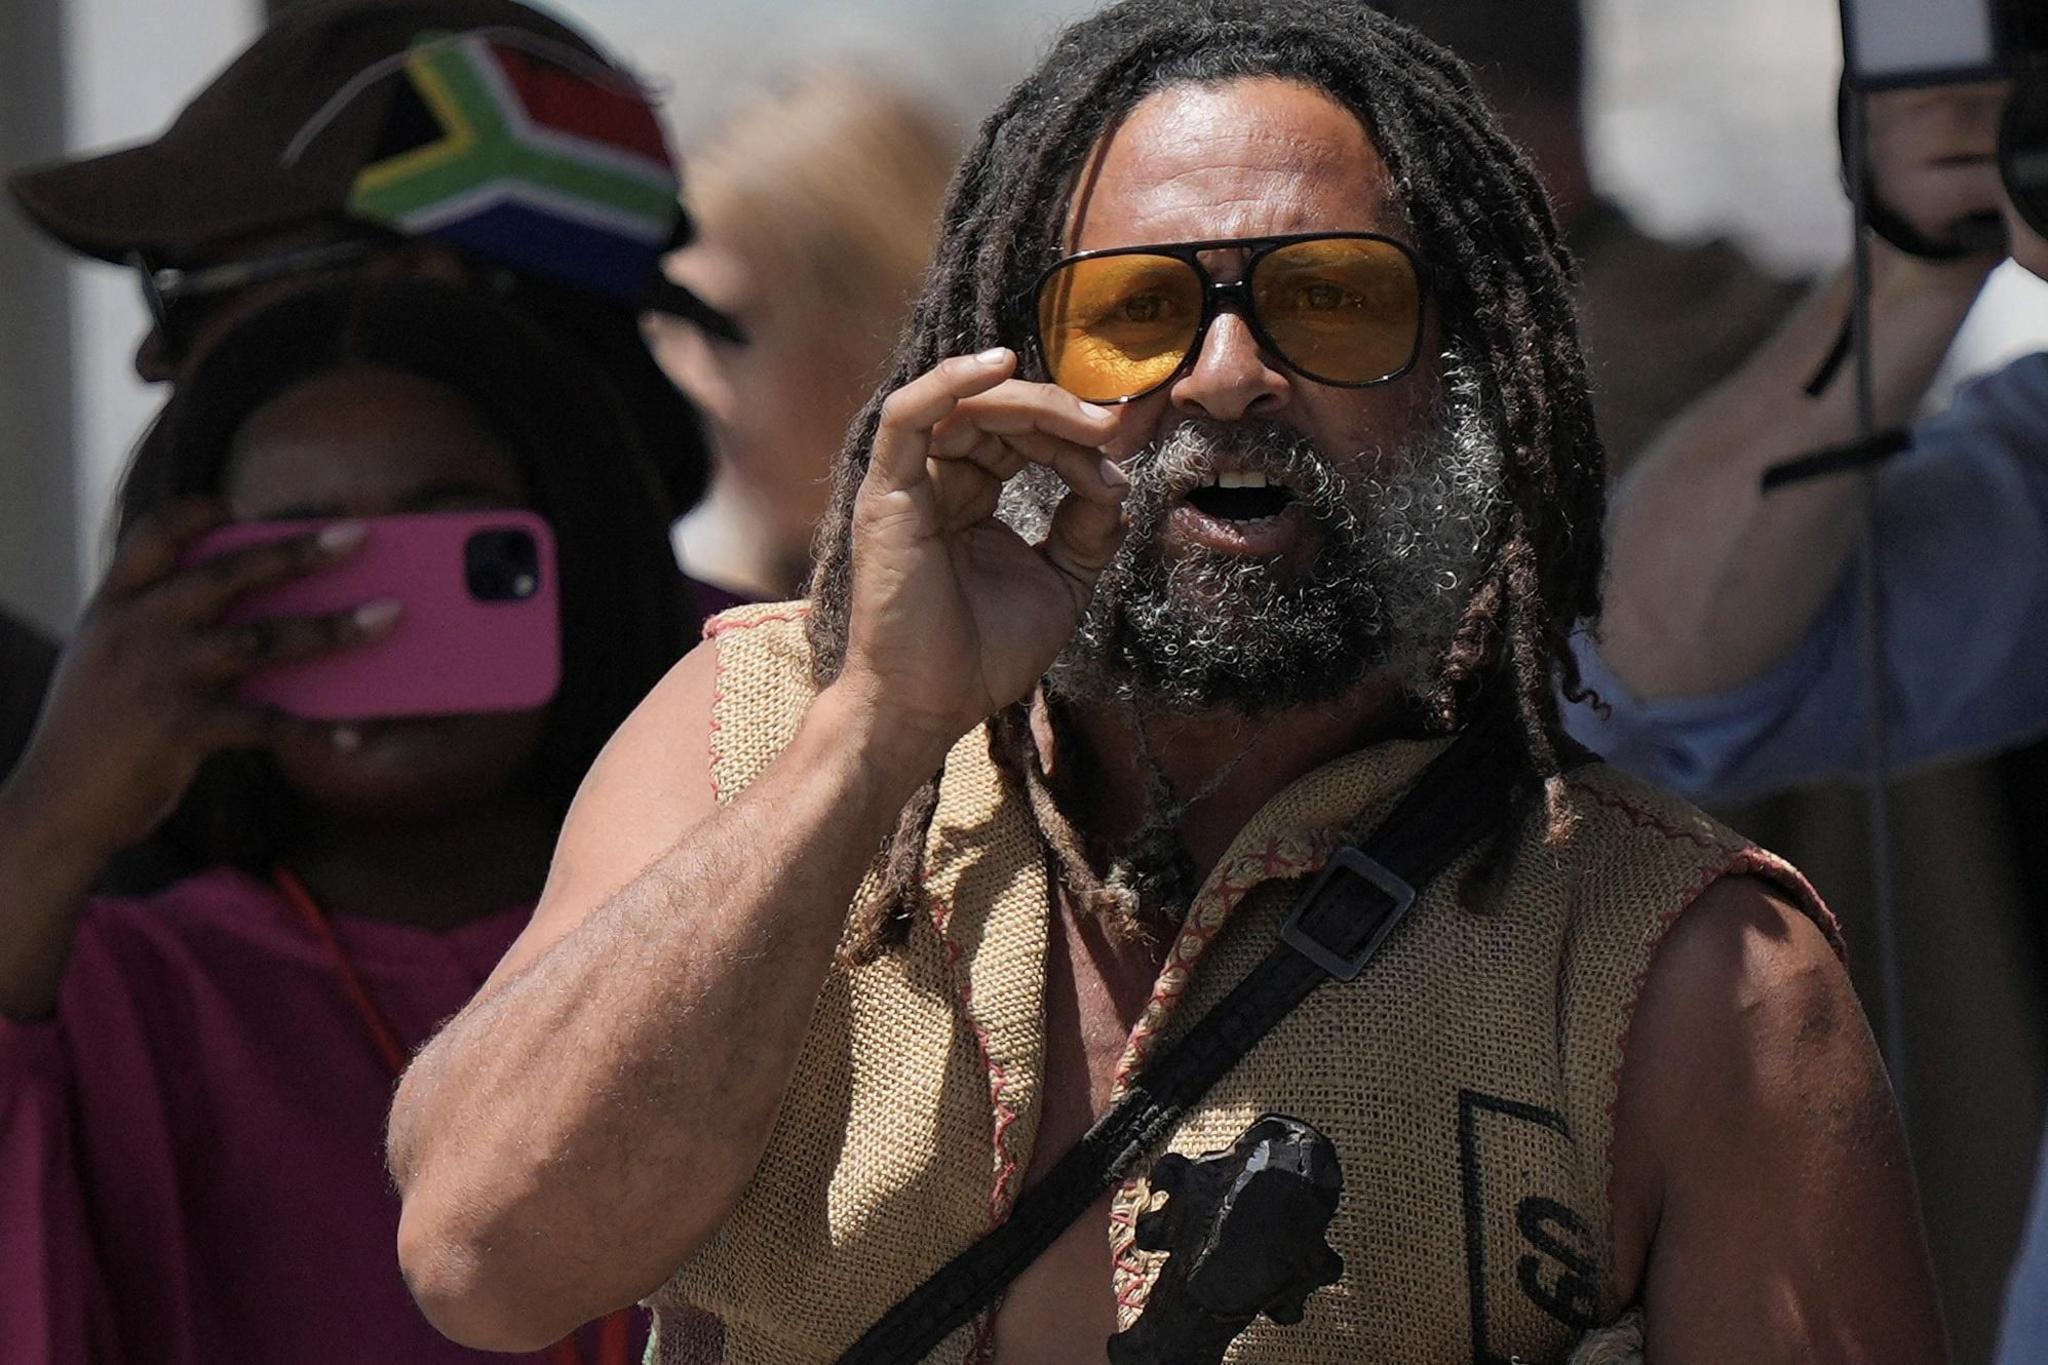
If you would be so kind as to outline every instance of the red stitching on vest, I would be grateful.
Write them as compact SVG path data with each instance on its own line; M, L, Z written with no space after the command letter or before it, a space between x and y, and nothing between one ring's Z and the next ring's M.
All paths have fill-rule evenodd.
M1310 831L1305 857L1291 857L1279 835L1260 849L1233 859L1218 884L1218 904L1211 921L1193 906L1173 944L1150 997L1131 1036L1113 1081L1112 1094L1118 1096L1149 1056L1152 1044L1171 1020L1171 1006L1192 984L1195 970L1244 897L1265 882L1312 872L1327 862L1339 838L1333 831ZM1144 1267L1135 1254L1135 1216L1119 1216L1113 1201L1110 1234L1113 1270L1125 1279L1116 1296L1120 1308L1131 1308L1149 1293L1150 1285ZM1136 1176L1125 1179L1114 1198L1128 1198L1142 1178Z
M712 701L707 740L711 786L715 800L722 802L726 797L718 779L718 770L725 756L718 740L722 725L719 716L719 709L726 695L725 672L727 663L723 650L715 645L717 638L730 630L743 630L770 623L789 623L805 619L809 613L809 603L796 603L785 611L748 619L736 619L754 608L733 608L709 618L703 625L703 639L714 642L715 660Z
M1209 923L1192 908L1174 942L1138 1022L1133 1028L1125 1054L1114 1076L1112 1093L1117 1095L1149 1057L1151 1045L1170 1020L1170 1006L1188 989L1200 962L1243 898L1264 882L1311 873L1326 862L1335 844L1335 836L1327 831L1313 831L1305 858L1291 857L1278 836L1257 851L1239 856L1230 864L1218 886L1218 907Z
M754 609L748 607L734 608L710 618L704 625L704 638L713 639L729 630L750 629L766 624L798 622L806 619L810 610L808 603L793 603L786 610L739 619Z
M1008 1087L1006 1069L993 1057L990 1034L973 1013L973 991L964 969L960 947L946 932L953 910L927 891L933 922L945 948L949 973L960 1014L973 1036L986 1076L992 1113L994 1156L998 1164L990 1201L990 1225L1000 1224L1014 1205L1014 1183L1020 1163L1006 1138L1019 1115L1004 1098Z
M1728 846L1696 831L1683 829L1672 825L1658 816L1620 797L1601 792L1583 784L1573 784L1598 806L1619 813L1639 828L1652 829L1672 839L1691 843L1705 850L1726 850Z
M964 1365L992 1365L994 1358L994 1329L996 1317L1001 1301L1000 1296L993 1307L984 1313L979 1327L967 1350Z

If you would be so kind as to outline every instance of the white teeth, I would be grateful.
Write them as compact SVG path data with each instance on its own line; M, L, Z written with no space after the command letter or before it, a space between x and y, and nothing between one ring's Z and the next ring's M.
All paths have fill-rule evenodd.
M1264 473L1253 471L1225 471L1214 477L1212 481L1222 488L1264 488L1268 486L1268 478Z

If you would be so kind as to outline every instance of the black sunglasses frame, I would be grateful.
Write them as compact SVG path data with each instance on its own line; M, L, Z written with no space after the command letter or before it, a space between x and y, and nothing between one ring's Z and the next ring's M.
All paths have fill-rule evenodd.
M1079 262L1121 256L1144 255L1168 257L1191 266L1203 287L1203 312L1183 357L1170 374L1138 393L1117 398L1088 400L1102 406L1122 406L1158 392L1184 375L1200 355L1210 327L1225 303L1231 304L1263 349L1290 371L1313 382L1334 387L1365 388L1393 382L1411 373L1421 359L1432 287L1427 267L1414 246L1386 234L1358 231L1332 231L1113 247L1070 254L1042 270L1029 294L1027 310L1029 333L1040 368L1050 377L1051 372L1041 322L1041 302L1048 285L1060 271ZM1260 262L1282 248L1307 242L1331 240L1369 241L1393 247L1407 260L1418 286L1415 337L1409 356L1399 368L1369 381L1346 381L1323 377L1294 362L1268 333L1250 292L1250 282ZM1200 254L1220 250L1248 251L1240 277L1232 281L1216 281Z
M125 262L139 277L141 295L166 362L176 364L182 360L191 338L177 315L194 304L220 298L260 284L343 269L361 262L396 239L373 233L195 268L157 266L142 252L131 252Z

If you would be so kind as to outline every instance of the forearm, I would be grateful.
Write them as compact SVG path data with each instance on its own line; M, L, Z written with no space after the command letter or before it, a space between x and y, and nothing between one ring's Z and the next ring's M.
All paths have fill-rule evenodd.
M533 1349L588 1318L648 1293L722 1222L760 1157L803 1042L855 888L912 789L936 766L940 753L878 733L867 712L827 692L782 757L732 804L705 819L532 964L471 1004L415 1062L398 1092L390 1134L391 1165L405 1197L400 1256L424 1307L451 1336L502 1349Z
M79 915L112 854L100 842L66 827L52 798L34 787L32 773L20 771L0 789L0 895L4 895L4 910L0 910L0 1015L23 1023L45 1018L55 1010Z
M1844 368L1820 397L1808 396L1804 386L1827 353L1850 306L1846 273L1821 288L1743 369L1677 420L1616 493L1608 531L1609 570L1601 629L1601 653L1620 680L1644 699L1711 694L1742 684L1789 652L1836 587L1855 545L1859 482L1852 477L1826 477L1763 495L1763 473L1781 462L1856 439L1858 423L1854 369ZM1880 248L1873 294L1873 385L1879 429L1909 422L1983 280L1977 266L1931 266Z

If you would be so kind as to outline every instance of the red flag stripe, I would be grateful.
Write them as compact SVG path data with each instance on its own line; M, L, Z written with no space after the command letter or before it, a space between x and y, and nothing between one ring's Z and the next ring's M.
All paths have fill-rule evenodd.
M531 122L536 126L609 144L664 164L670 158L661 127L643 99L622 91L608 89L507 47L494 45L492 52Z

